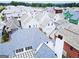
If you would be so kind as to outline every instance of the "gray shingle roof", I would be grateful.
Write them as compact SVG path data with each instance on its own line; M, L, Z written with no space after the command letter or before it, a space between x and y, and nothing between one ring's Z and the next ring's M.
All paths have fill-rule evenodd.
M15 32L11 35L11 37L10 41L2 44L0 44L0 55L6 55L13 56L14 54L14 52L13 51L19 48L24 48L25 47L32 46L35 50L37 48L39 44L45 42L49 41L49 39L42 33L40 33L42 32L35 28L31 28L29 29L20 29Z
M53 51L45 44L43 42L43 44L37 52L35 56L35 57L40 58L56 58L57 57Z

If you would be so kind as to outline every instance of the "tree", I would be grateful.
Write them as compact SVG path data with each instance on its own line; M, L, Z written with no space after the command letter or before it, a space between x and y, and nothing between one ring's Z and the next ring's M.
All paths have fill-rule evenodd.
M2 36L2 43L9 41L9 34L5 31L3 35Z
M0 6L0 13L6 8L4 6Z

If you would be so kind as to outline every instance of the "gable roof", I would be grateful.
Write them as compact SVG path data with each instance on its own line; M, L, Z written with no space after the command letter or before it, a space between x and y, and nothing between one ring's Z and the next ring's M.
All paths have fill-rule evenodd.
M74 25L72 29L72 26L69 26L69 28L62 28L58 29L57 33L61 33L63 36L65 40L65 42L66 42L76 49L79 50L79 33L78 35L79 31L77 26L77 29L75 29Z
M57 57L54 52L55 51L52 51L44 42L43 44L40 48L35 55L36 58L56 58Z
M20 29L15 32L11 35L11 37L10 41L2 44L0 44L0 55L5 55L14 56L14 52L13 51L17 49L26 47L31 46L34 48L32 49L36 49L40 43L49 41L49 39L43 34L45 33L43 33L37 29L35 28L31 28L29 29Z

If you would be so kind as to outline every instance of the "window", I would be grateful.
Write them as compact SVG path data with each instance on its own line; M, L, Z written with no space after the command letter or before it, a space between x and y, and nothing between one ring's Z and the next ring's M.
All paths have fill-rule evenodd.
M32 46L29 46L28 49L32 49Z
M31 28L31 25L29 25L29 28Z
M23 48L19 49L18 50L17 48L16 53L24 51L23 50Z
M49 23L48 26L50 25Z
M73 50L73 48L74 47L70 46L70 50Z
M30 47L26 47L25 50L33 49L32 48L32 46L28 46Z
M47 43L48 45L48 42Z
M28 50L28 47L26 47L25 50Z
M62 41L63 37L64 36L59 35L58 34L58 39L59 37Z

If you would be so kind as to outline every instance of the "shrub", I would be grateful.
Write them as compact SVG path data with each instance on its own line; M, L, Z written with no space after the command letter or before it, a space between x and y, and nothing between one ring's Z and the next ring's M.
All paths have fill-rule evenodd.
M0 12L1 12L6 8L4 6L0 6Z
M1 18L3 22L5 18L5 17L2 15Z
M6 31L2 36L2 43L5 42L9 41L9 35Z

